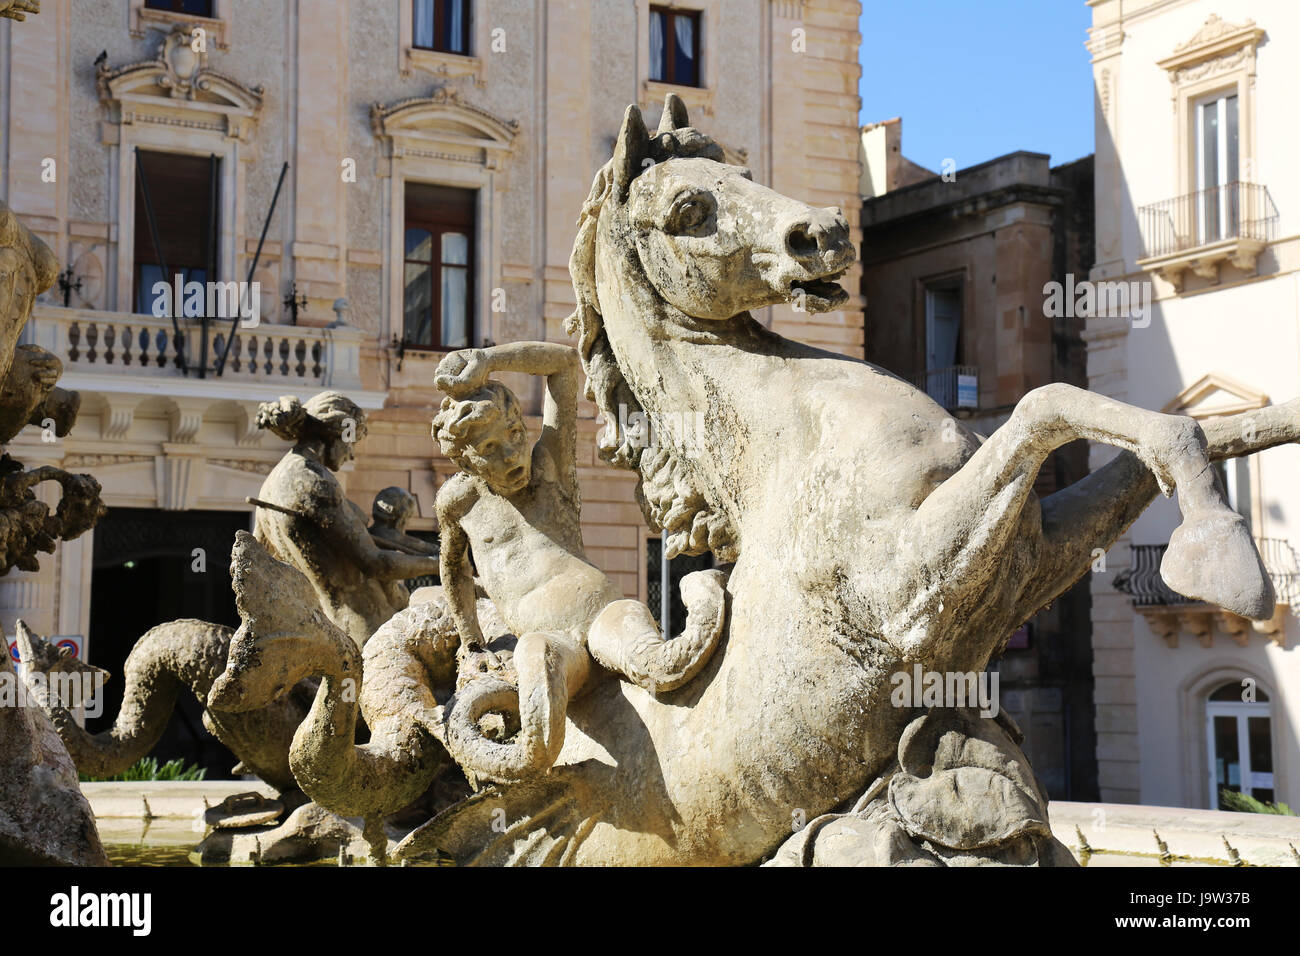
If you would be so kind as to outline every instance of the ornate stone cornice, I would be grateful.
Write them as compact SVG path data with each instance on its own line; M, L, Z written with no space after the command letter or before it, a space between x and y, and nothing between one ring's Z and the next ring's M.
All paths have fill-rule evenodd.
M155 58L114 67L102 62L97 71L97 83L101 101L117 108L120 122L143 121L219 131L238 139L246 138L261 109L264 91L260 85L251 86L208 66L208 52L193 50L191 35L186 27L178 25L162 40Z
M460 119L495 139L508 144L518 132L518 120L504 120L490 112L467 101L457 88L444 85L436 87L428 96L403 99L387 105L377 102L372 105L370 112L371 127L377 136L389 136L398 131L425 128L431 125L431 121L443 116Z
M1266 33L1251 19L1242 24L1232 24L1212 14L1199 31L1190 39L1175 47L1175 53L1157 63L1169 73L1171 82L1176 86L1188 82L1193 82L1211 74L1226 71L1247 62L1249 71L1253 76L1256 47Z

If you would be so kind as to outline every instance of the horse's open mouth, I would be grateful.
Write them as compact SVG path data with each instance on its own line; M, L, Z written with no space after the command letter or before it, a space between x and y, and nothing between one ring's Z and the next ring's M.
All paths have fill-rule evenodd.
M809 312L824 312L838 307L848 300L849 293L837 284L847 270L842 270L834 274L814 279L793 281L790 286L787 300Z

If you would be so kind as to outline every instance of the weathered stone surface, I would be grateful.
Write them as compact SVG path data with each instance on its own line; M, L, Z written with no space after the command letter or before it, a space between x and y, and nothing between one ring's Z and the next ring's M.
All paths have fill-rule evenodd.
M100 841L91 808L79 789L77 773L54 727L38 706L16 706L12 700L0 707L0 865L108 865L108 861ZM12 689L17 683L17 676L7 652L0 655L0 681Z
M139 639L126 659L122 705L111 728L92 735L78 724L72 712L59 701L50 701L45 710L79 771L97 779L120 774L149 753L165 731L180 694L188 692L205 705L203 725L238 757L244 768L283 792L297 789L288 761L289 745L310 704L315 687L308 682L259 710L237 713L225 712L206 706L209 689L224 669L232 634L231 628L191 619L183 619L155 626ZM18 626L20 657L29 672L50 673L62 659L48 640L32 634L21 621Z
M81 400L77 394L55 387L63 366L57 357L38 346L17 344L37 296L54 284L58 263L49 248L17 219L5 204L0 202L0 443L7 443L28 423L49 429L57 436L65 436L74 425ZM106 510L100 498L100 485L89 475L73 475L54 467L42 467L24 472L22 464L5 453L0 459L0 576L15 567L30 571L38 570L37 551L52 552L58 540L72 540L92 528ZM36 495L33 487L44 481L56 481L63 490L55 514Z
M365 437L365 415L361 408L338 392L322 392L304 404L289 395L259 408L258 425L295 444L268 476L259 493L259 500L274 507L258 507L254 533L273 555L306 575L327 615L360 647L391 616L405 607L406 589L390 587L390 583L437 572L437 559L426 551L415 555L391 549L370 535L363 512L347 498L333 473L354 456L354 445Z
M220 686L228 706L261 706L306 674L325 675L311 717L294 742L294 773L324 807L373 819L378 791L390 805L426 789L449 748L473 778L501 780L440 812L396 847L403 859L488 864L700 864L801 863L1070 865L1072 858L1048 827L1046 799L1009 720L953 706L904 706L891 699L895 675L914 665L941 674L981 673L1015 628L1076 581L1161 490L1178 492L1185 528L1164 569L1192 594L1256 617L1273 595L1247 531L1222 501L1209 461L1300 440L1300 404L1295 402L1202 429L1188 418L1154 414L1061 385L1033 391L990 439L974 435L919 390L871 365L786 340L757 324L749 310L784 301L814 313L835 309L847 295L835 282L855 260L844 216L778 195L720 160L722 149L689 124L681 100L669 95L660 128L650 134L633 106L584 207L571 264L578 307L569 324L605 427L601 452L610 463L637 471L641 507L671 554L712 552L731 572L698 582L697 634L667 641L583 559L570 433L574 393L572 361L553 345L529 342L448 356L438 382L448 393L434 432L463 470L438 495L446 607L395 615L365 649L362 711L388 717L404 710L406 736L390 728L364 749L351 743L357 709L345 690L363 671L353 642L315 605L312 585L241 534L234 562L243 623ZM1054 447L1083 437L1125 450L1087 480L1040 501L1031 490L1040 465ZM495 370L547 376L543 436L530 452L512 393L487 378ZM491 603L518 638L509 667L493 668L465 555L468 547ZM665 683L663 663L692 646L684 661Z
M80 793L76 771L54 727L36 702L28 706L5 647L0 647L4 659L0 676L7 699L0 707L0 862L107 864L88 804ZM9 442L27 423L50 429L57 436L65 436L75 423L80 397L55 386L63 368L58 358L41 348L17 344L37 296L54 282L58 264L50 250L0 202L0 444ZM51 466L27 471L6 453L0 459L0 576L15 568L38 571L37 551L52 552L58 540L71 540L93 527L105 512L98 483L88 475L73 475ZM35 495L34 487L44 481L58 482L63 491L55 513ZM37 12L40 4L21 2L0 4L0 15L22 20L24 13ZM51 669L64 670L74 665L68 659L52 657L47 663ZM19 621L20 639L26 628Z

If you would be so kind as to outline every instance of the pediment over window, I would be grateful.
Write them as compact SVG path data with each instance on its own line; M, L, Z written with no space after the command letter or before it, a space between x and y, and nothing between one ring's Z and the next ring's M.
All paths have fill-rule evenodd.
M1269 398L1266 394L1218 373L1209 373L1190 385L1167 403L1162 410L1166 413L1180 414L1199 419L1248 411L1264 407L1269 404Z
M178 26L163 40L154 59L113 67L106 62L100 64L97 79L101 100L114 108L117 121L123 124L146 122L218 131L237 139L246 139L257 119L263 100L262 86L249 86L208 66L208 53L192 50L192 36L184 26Z
M495 169L510 151L518 130L518 121L503 119L464 100L457 90L441 85L428 96L403 100L387 105L375 103L370 112L372 130L385 144L390 156L415 156L480 164Z
M1198 79L1207 74L1236 65L1245 60L1254 61L1256 47L1266 32L1249 19L1244 24L1233 24L1212 14L1198 32L1187 41L1177 46L1173 55L1160 61L1158 65L1170 73L1170 80L1176 84Z

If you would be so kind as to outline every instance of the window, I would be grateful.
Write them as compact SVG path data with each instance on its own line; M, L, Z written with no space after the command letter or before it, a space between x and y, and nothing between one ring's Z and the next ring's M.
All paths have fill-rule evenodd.
M1254 702L1242 701L1242 683L1223 684L1211 694L1207 702L1207 739L1209 763L1210 808L1225 809L1221 793L1225 790L1246 794L1264 802L1276 803L1273 774L1271 723L1267 694L1261 689L1256 689Z
M1251 505L1249 461L1243 458L1222 461L1213 464L1224 492L1229 507L1244 517L1249 528L1252 522L1252 509Z
M691 572L713 568L715 564L711 552L695 556L681 555L667 561L661 538L647 538L647 605L667 638L680 635L685 627L687 612L680 593L680 583L683 577ZM662 626L666 610L669 623L668 627ZM663 585L665 579L669 582L666 591Z
M1200 243L1206 244L1237 235L1237 225L1240 217L1238 190L1239 179L1239 146L1238 99L1235 91L1199 101L1195 108L1195 131L1197 211Z
M209 18L213 18L213 0L146 0L145 5L148 8Z
M469 0L413 0L413 46L417 48L469 56Z
M175 275L181 274L184 282L216 280L220 158L213 156L195 156L138 150L135 201L134 256L134 308L136 313L152 313L154 284L159 281L174 282Z
M454 349L469 347L474 344L473 301L476 191L407 182L405 187L404 342L409 348Z
M973 369L961 365L964 286L960 278L928 283L924 289L925 323L924 354L924 372L915 383L947 410L978 407L978 380Z
M700 86L700 15L698 11L685 11L656 6L650 8L649 26L650 32L650 79L654 81L694 87Z

